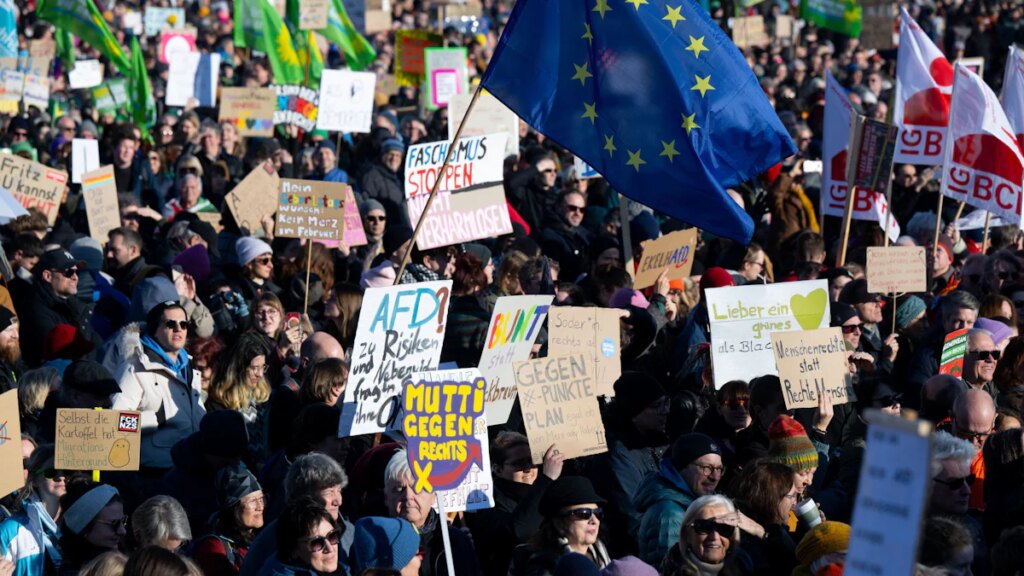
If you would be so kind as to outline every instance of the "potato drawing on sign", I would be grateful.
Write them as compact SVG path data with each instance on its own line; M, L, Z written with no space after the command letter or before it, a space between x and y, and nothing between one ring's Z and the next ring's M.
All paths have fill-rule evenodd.
M115 440L108 455L108 463L112 466L119 468L121 468L129 464L130 460L130 443L124 438Z

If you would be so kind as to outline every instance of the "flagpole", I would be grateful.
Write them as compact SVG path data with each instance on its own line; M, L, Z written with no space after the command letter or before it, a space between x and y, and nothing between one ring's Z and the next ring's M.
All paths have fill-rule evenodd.
M439 176L432 185L431 190L407 247L403 254L399 268L395 278L394 285L400 284L405 269L408 263L412 250L439 189L441 180ZM465 127L483 89L482 83L474 91L473 96L449 146L443 162L437 173L444 174L451 161Z
M853 199L856 192L856 185L849 188L846 200L841 235L841 248L838 257L836 267L841 267L845 265L848 245L848 241L852 220L852 211Z
M626 270L634 281L636 273L636 267L634 264L634 258L631 241L631 237L628 200L625 196L619 193L619 215L621 223L620 231L621 229L623 243L622 250L623 259Z
M983 240L981 252L983 255L986 254L989 241L990 224L991 212L987 211L985 220Z
M940 191L939 197L936 218L933 242L933 260L937 255L937 248L939 239L941 223L944 196Z

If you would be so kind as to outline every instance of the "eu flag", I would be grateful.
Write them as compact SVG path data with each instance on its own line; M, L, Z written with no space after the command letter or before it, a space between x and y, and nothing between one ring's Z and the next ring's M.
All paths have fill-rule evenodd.
M753 221L726 194L724 189L756 176L797 151L740 52L694 0L518 0L481 84L536 129L572 151L605 176L612 186L632 199L718 235L748 243L753 233Z

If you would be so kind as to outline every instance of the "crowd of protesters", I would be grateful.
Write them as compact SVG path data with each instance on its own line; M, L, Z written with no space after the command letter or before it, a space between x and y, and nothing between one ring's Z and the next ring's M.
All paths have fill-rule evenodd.
M211 107L164 108L168 65L157 62L154 39L142 40L160 114L148 133L94 104L55 73L50 90L64 104L59 115L33 108L4 118L1 145L9 152L67 171L74 137L99 140L102 165L113 164L122 224L102 242L90 237L80 186L69 184L55 224L34 209L0 229L11 274L0 288L0 391L17 388L26 484L0 500L0 575L443 575L451 562L458 576L801 574L842 574L867 434L866 409L934 422L928 499L917 560L919 574L1024 575L1024 338L1024 237L1017 226L994 227L984 253L980 231L957 228L955 203L947 203L934 244L939 174L930 166L896 165L893 176L893 214L904 233L897 243L928 248L929 290L895 298L867 291L866 248L884 243L878 224L855 221L845 264L836 267L838 220L819 214L820 174L805 168L820 159L826 69L840 79L856 111L884 120L893 88L896 50L866 49L856 40L806 25L789 41L745 49L749 63L800 151L760 178L728 191L758 225L749 245L701 234L691 277L634 291L630 272L647 241L686 226L633 202L620 211L620 196L602 179L581 179L568 152L521 122L519 155L506 159L504 187L515 233L427 251L415 247L403 189L403 164L409 145L447 139L448 110L421 113L416 88L380 95L370 134L342 135L279 129L276 138L244 138ZM430 492L417 492L401 435L338 437L339 419L364 290L393 284L406 249L412 256L399 282L454 281L441 360L476 367L497 298L522 294L554 294L556 305L621 308L622 371L613 398L600 400L608 450L597 456L567 460L554 444L535 467L520 414L489 430L494 508L439 517ZM788 411L777 376L718 382L712 361L706 289L808 279L827 279L832 322L847 343L857 401ZM268 162L283 177L345 182L354 188L368 245L306 248L299 240L274 237L272 218L256 231L240 228L224 198L249 172ZM1024 38L1024 10L1017 2L918 0L907 9L949 57L983 56L987 78L997 91L1006 49ZM141 463L139 471L92 474L55 468L55 411L64 408L110 408L141 411ZM479 18L439 22L430 2L391 0L392 30L368 36L379 55L369 68L381 77L394 71L394 29L443 28L447 44L467 46L471 77L483 72L513 3L487 0ZM221 86L270 85L270 64L258 54L233 47L231 3L188 0L184 6L200 52L221 54ZM962 378L939 374L940 355L947 332L970 328ZM54 26L35 17L33 0L17 2L21 43L51 37ZM100 8L122 46L131 42L121 19L135 2L110 2ZM752 7L772 28L777 14L797 14L800 3L768 1ZM726 29L734 6L711 2L710 13ZM334 46L324 54L327 68L345 66ZM78 58L98 58L99 52L79 42ZM534 354L547 354L546 333L540 332ZM446 557L442 523L448 523L451 559Z

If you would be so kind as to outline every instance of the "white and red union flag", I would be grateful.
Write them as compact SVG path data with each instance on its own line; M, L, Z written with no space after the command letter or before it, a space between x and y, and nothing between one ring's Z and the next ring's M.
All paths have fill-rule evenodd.
M1016 135L1018 142L1024 142L1024 52L1011 45L1009 49L1009 55L1005 66L1001 100L1002 105L1011 127L1012 132Z
M958 64L955 70L956 77L951 101L949 131L949 140L943 164L945 173L942 179L942 194L995 214L1019 226L1021 222L1021 195L1024 184L1024 156L1008 119L994 93L977 74Z
M847 160L849 152L851 124L854 112L850 103L843 89L830 72L826 70L826 88L823 144L822 149L823 163L821 193L821 211L824 216L844 217L848 186L846 176ZM851 209L852 219L874 221L884 228L887 216L886 199L884 194L864 189L856 189ZM889 223L889 236L894 243L899 236L900 228L895 218L890 218Z
M943 144L949 113L950 97L953 80L953 69L949 62L905 10L901 8L900 31L895 89L895 108L893 112L893 122L901 128L900 135L894 157L895 163L909 163L921 165L940 165L943 158Z

